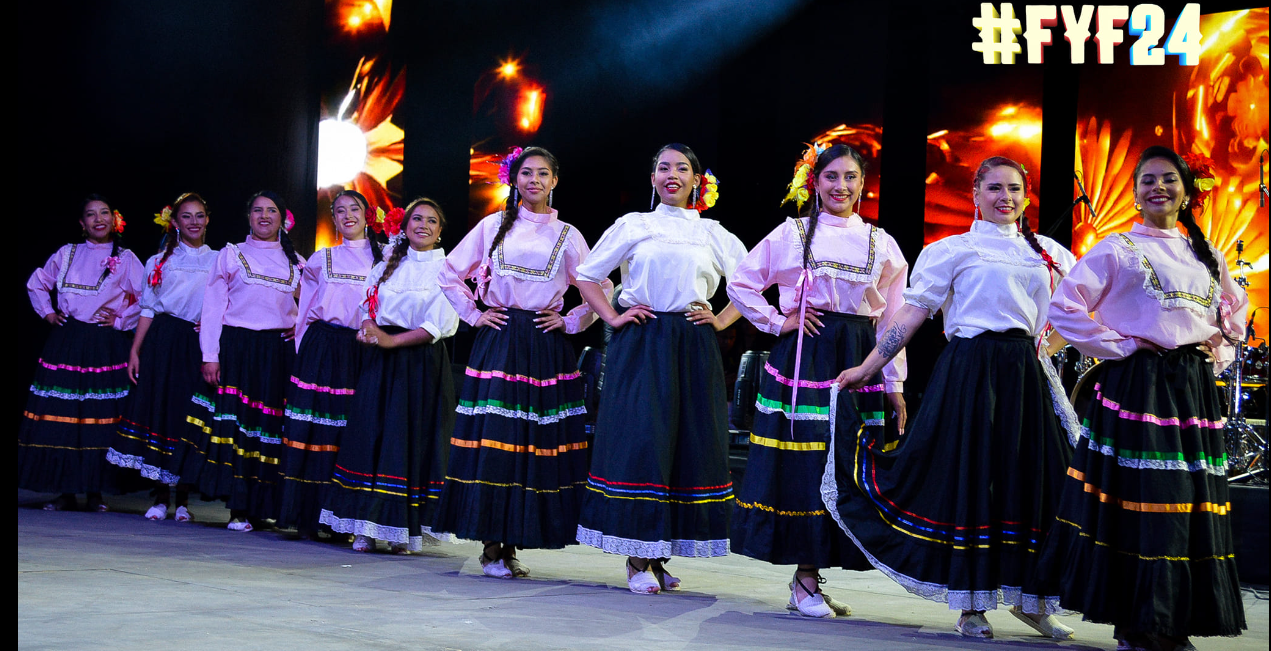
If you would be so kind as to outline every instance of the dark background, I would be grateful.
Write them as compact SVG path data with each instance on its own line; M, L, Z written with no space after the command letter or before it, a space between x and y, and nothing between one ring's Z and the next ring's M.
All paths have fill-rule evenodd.
M407 65L407 91L394 121L406 131L403 197L428 194L460 216L468 198L468 147L479 128L472 115L472 84L507 55L525 56L549 91L543 126L529 143L550 148L563 163L556 208L592 242L622 213L647 209L649 158L666 141L688 142L721 179L719 204L705 216L720 220L751 247L793 209L777 207L803 142L837 123L874 123L884 128L879 220L913 262L922 246L925 156L930 105L953 92L965 98L968 110L996 103L1022 69L1042 77L1046 120L1040 193L1057 198L1040 217L1042 231L1065 216L1069 197L1078 74L1099 74L1088 42L1086 66L1069 65L1061 31L1042 66L986 67L971 49L979 3L859 2L820 0L654 3L610 1L537 3L398 0L389 37L393 58ZM217 248L247 235L242 203L256 190L272 187L288 199L299 223L292 234L302 252L312 250L319 99L328 81L323 46L329 6L318 0L200 3L123 0L62 6L52 18L46 7L18 7L11 28L18 42L15 81L7 94L17 114L12 151L24 182L7 203L18 226L18 241L8 249L12 383L6 411L15 425L48 326L30 310L22 283L62 244L79 239L79 201L90 192L105 194L128 221L126 242L143 261L154 252L159 233L151 216L183 191L195 190L207 197L212 216L208 243ZM912 376L908 392L919 393L942 338L938 324L925 328L910 348ZM1171 22L1182 3L1162 3ZM1061 223L1055 238L1066 243L1071 230ZM1238 8L1207 3L1204 13Z

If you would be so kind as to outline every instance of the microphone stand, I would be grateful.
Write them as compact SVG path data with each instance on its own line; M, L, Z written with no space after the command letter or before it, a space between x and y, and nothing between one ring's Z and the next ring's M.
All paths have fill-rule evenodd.
M1073 175L1078 187L1080 191L1080 195L1076 198L1065 212L1069 218L1067 222L1071 228L1071 212L1080 204L1084 203L1094 218L1097 219L1097 214L1081 180L1080 176L1074 171ZM1048 237L1053 237L1058 228L1061 224L1065 223L1063 219L1056 219L1046 230L1043 234Z

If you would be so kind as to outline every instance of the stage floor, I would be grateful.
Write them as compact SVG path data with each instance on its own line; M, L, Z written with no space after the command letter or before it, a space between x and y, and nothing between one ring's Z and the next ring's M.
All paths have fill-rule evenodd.
M675 559L669 568L684 581L685 590L647 597L628 592L621 558L577 545L562 551L525 551L519 556L533 570L533 578L504 581L481 576L478 543L444 544L411 556L354 553L348 546L293 540L281 532L227 532L228 513L219 502L192 504L195 524L153 523L139 517L151 499L144 492L110 499L111 514L39 511L46 496L18 491L18 640L20 649L243 650L517 649L888 649L1115 649L1111 627L1081 622L1079 616L1061 618L1078 632L1074 642L1046 642L1003 610L988 613L998 638L983 642L964 639L951 630L955 615L941 605L912 596L877 572L826 571L826 591L854 607L854 616L827 620L805 619L784 610L791 567L776 567L736 555L715 559ZM1265 592L1244 591L1249 630L1240 638L1197 638L1200 651L1268 649L1268 603Z

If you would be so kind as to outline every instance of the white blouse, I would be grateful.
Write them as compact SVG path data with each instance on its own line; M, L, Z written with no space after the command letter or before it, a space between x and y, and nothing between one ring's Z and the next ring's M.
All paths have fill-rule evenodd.
M599 283L606 279L611 271L620 266L623 290L618 302L625 307L644 305L661 312L686 312L694 304L707 305L718 288L721 277L730 277L747 252L741 241L714 220L701 218L696 210L682 209L659 204L653 212L627 214L617 220L601 237L577 272L579 279Z
M145 283L140 301L141 317L154 318L156 314L167 314L195 324L201 320L204 293L210 271L216 260L218 252L205 245L195 248L179 242L163 266L161 273L161 283L157 286L151 286L150 281L156 267L163 256L162 252L148 259L145 265Z
M913 267L909 288L904 293L905 303L928 309L931 316L943 308L945 334L948 339L955 337L970 338L987 331L1002 332L1012 329L1022 329L1035 337L1041 334L1047 321L1047 311L1053 289L1061 279L1028 244L1014 223L1001 225L984 220L976 220L968 233L947 237L924 248ZM1066 275L1076 262L1074 256L1059 243L1038 234L1037 239Z
M445 251L440 248L420 252L408 248L406 255L389 279L379 286L376 324L413 329L422 328L430 333L435 341L454 335L458 328L459 316L442 292L437 280L440 271L445 262ZM369 291L382 276L387 264L387 259L376 264L367 277L365 288ZM364 302L361 309L363 319L370 318Z

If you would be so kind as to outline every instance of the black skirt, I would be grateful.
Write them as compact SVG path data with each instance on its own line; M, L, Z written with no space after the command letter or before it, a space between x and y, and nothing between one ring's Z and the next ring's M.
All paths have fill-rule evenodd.
M584 428L583 387L573 348L561 330L544 333L534 326L535 312L507 308L508 323L500 330L485 327L477 331L459 400L453 436L449 439L449 462L435 528L470 540L497 541L523 548L561 548L576 542L578 518L588 467L588 444Z
M875 567L917 596L948 603L950 609L992 610L1001 602L1034 613L1058 612L1058 595L1044 592L1035 566L1042 542L1054 522L1065 468L1071 456L1070 436L1061 424L1054 400L1067 405L1038 360L1034 339L1021 331L1003 333L987 332L972 338L954 338L938 360L921 405L895 452L883 452L881 441L861 427L834 432L834 455L827 465L823 491L825 504Z
M142 477L171 485L177 484L191 448L188 438L187 407L194 392L204 384L201 373L201 354L195 324L167 314L155 314L147 331L139 353L138 381L126 400L116 435L106 459L118 467L136 469Z
M1085 416L1086 429L1067 473L1057 522L1047 541L1042 568L1057 584L1063 607L1083 612L1086 620L1114 624L1119 632L1176 636L1235 636L1247 628L1235 563L1226 472L1223 413L1210 361L1193 345L1162 353L1140 351L1125 359L1100 363L1094 397Z
M18 487L31 491L49 493L79 493L112 492L115 487L114 466L106 461L106 454L113 440L125 399L132 385L126 374L132 334L68 318L63 325L52 328L39 359L18 434Z
M430 344L394 349L372 348L366 357L335 464L331 486L319 518L336 532L362 535L419 550L423 548L425 535L436 539L432 527L443 482L450 439L455 417L455 400L448 353L444 341ZM395 335L405 329L383 326L384 331Z
M265 519L278 517L281 475L279 469L284 423L284 398L295 354L294 343L283 338L280 330L258 331L224 325L220 341L220 363L221 385L213 391L206 383L199 387L192 399L192 410L187 420L198 449L204 452L205 463L196 485L205 498L224 499L231 510L246 511L249 517Z
M720 556L728 554L728 528L734 494L728 464L728 435L723 367L714 329L707 325L693 325L680 312L656 312L657 317L642 324L628 324L614 333L607 352L605 385L600 400L594 453L577 534L578 542L609 552L643 558L663 558L673 556Z
M316 529L325 493L330 486L332 473L357 382L368 347L356 341L356 330L320 321L309 324L305 332L286 394L286 417L281 460L283 486L278 524L308 530Z
M819 336L805 336L795 415L790 416L799 331L790 332L778 339L762 372L744 479L735 503L731 534L731 551L775 564L796 564L864 570L873 568L832 519L822 502L820 489L829 440L830 388L840 371L860 364L875 346L875 328L869 317L824 311ZM842 393L839 399L852 403L854 410L838 410L838 414L860 413L872 435L881 436L884 413L884 387L881 374L863 389Z

